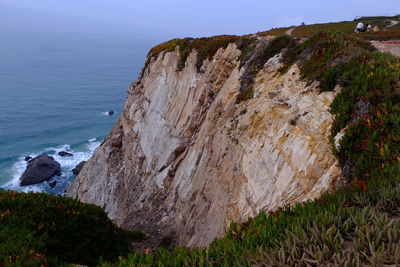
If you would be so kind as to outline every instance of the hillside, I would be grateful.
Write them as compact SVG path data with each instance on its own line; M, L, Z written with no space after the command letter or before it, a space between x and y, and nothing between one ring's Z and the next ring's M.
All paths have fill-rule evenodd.
M262 32L256 34L259 36L264 36L271 35L276 36L284 34L289 30L292 29L291 34L296 37L307 38L312 36L321 31L332 31L351 34L357 35L357 37L367 40L377 40L381 41L390 40L396 40L400 39L400 16L394 16L392 17L361 17L353 21L347 21L317 24L296 26L289 27L277 28ZM377 32L354 33L355 28L358 22L368 23L379 28L379 31Z
M293 71L292 64L298 63L304 80L311 82L316 80L320 82L319 94L336 89L338 84L341 88L330 105L330 111L334 116L330 134L332 153L338 158L342 171L340 181L342 189L324 195L316 200L282 208L268 213L262 212L257 216L241 224L232 224L223 238L215 240L207 248L191 250L178 248L171 251L161 250L152 254L134 254L118 263L123 266L137 264L187 266L221 265L225 266L282 265L318 266L325 265L369 265L396 264L400 262L400 245L399 196L400 152L398 146L400 131L399 87L400 63L398 58L377 52L369 43L342 34L319 34L302 43L296 44L279 41L268 43L276 45L286 43L282 58L281 75ZM265 51L276 50L267 45ZM295 125L301 122L291 121Z
M129 87L123 113L109 134L68 189L67 196L80 200L42 195L0 192L0 240L7 252L0 253L1 265L23 265L27 263L55 266L72 263L109 266L269 266L395 265L400 262L400 75L400 59L390 54L381 53L365 34L353 34L345 22L338 26L350 30L318 32L322 25L301 26L290 31L292 35L281 35L280 30L287 32L291 27L257 35L175 39L159 45L150 50L140 77ZM384 23L386 18L360 18ZM90 251L88 258L78 256L85 250ZM29 210L29 204L33 202L35 209ZM68 242L60 241L67 236Z

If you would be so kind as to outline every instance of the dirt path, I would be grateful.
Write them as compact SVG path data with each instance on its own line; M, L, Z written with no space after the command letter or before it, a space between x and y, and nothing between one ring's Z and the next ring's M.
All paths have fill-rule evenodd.
M400 57L400 40L393 40L391 41L371 41L371 42L379 51L384 52L390 53L393 55Z
M392 20L390 21L391 23L392 24L386 27L389 28L390 28L400 23L398 22L400 21L396 21Z
M293 32L295 28L293 27L289 29L285 32L285 34L290 35L292 35L292 31Z

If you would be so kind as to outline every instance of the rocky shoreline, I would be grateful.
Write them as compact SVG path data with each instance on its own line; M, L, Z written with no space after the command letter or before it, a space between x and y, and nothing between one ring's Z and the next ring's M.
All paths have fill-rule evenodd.
M33 158L29 156L25 156L25 160L27 163L25 171L22 174L20 178L20 186L26 186L38 184L43 182L48 181L55 176L61 176L61 164L54 159L54 157L45 154L41 154ZM86 161L81 161L72 171L73 175L78 175L80 171L83 167ZM73 157L73 154L65 151L57 152L57 154L62 157ZM54 188L58 181L53 181L49 183L50 188Z

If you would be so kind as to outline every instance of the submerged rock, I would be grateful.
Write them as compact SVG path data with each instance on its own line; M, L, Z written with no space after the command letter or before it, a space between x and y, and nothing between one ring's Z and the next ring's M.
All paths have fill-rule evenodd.
M75 167L72 171L72 172L74 175L78 175L83 167L85 165L86 161L83 161L81 162L76 166Z
M74 154L64 151L60 151L62 152L58 152L58 155L62 157L72 157L73 155Z
M29 161L25 170L20 179L20 185L23 186L41 183L42 182L48 180L55 175L60 176L61 174L60 168L60 164L56 161L55 161L53 157L43 154L29 160Z
M54 181L50 183L49 184L50 188L54 188L56 186L57 182L58 181Z
M26 156L25 159L25 161L28 161L32 159L32 157L28 156Z

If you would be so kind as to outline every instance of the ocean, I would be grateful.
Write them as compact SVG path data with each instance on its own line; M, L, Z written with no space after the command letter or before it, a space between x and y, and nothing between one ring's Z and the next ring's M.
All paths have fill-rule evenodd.
M63 194L68 185L75 177L70 171L82 160L87 160L108 133L122 111L127 88L138 76L144 62L146 54L151 45L150 41L138 40L134 38L91 34L25 30L12 30L0 29L0 188L8 190L43 192L54 194ZM24 157L29 156L33 157L43 153L53 156L61 165L62 175L37 185L20 187L19 178L27 166ZM63 150L73 153L74 157L60 157L57 153ZM58 181L53 190L48 184L53 181ZM110 110L116 111L112 117L106 113Z

